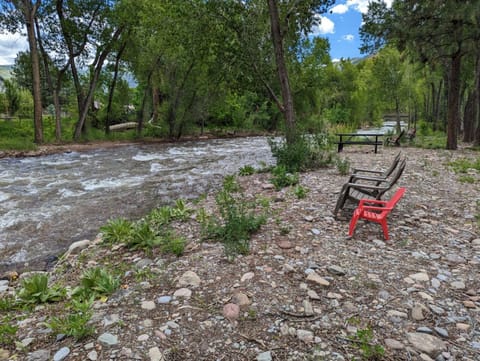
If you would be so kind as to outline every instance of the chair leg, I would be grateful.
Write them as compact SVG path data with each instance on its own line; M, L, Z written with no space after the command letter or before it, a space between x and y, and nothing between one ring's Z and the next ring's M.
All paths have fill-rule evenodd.
M379 223L381 224L385 240L389 240L388 228L386 218L385 218Z
M338 212L342 209L345 203L347 196L348 190L349 192L349 188L345 183L342 188L339 195L335 208L333 212L334 216L336 217L338 216Z
M349 228L349 232L348 234L350 237L353 236L358 219L359 219L362 212L363 211L359 208L357 208L354 212L352 218L350 222Z

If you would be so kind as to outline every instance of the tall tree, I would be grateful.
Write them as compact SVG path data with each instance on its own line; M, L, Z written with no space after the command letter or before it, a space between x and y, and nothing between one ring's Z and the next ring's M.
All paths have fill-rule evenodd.
M393 43L401 49L407 48L419 61L431 64L442 61L446 63L445 69L448 81L447 122L447 149L457 149L457 133L459 122L461 71L462 58L472 49L471 42L480 37L480 27L475 16L480 10L479 0L441 0L420 2L415 0L395 0L389 10L383 1L375 1L370 3L368 13L363 16L364 24L361 29L361 36L364 42L363 50L370 51L375 50L387 43Z
M41 0L34 1L30 0L4 0L0 2L1 11L0 14L0 26L8 30L13 31L18 30L20 26L25 26L28 40L31 60L32 72L32 82L34 105L34 112L33 116L34 128L34 142L40 144L44 142L43 131L41 87L40 64L39 55L37 45L37 37L35 27L35 21L39 7L41 6Z

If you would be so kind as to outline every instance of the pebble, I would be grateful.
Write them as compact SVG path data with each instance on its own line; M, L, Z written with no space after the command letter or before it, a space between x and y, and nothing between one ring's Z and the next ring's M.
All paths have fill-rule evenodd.
M192 292L190 289L186 288L180 288L175 291L173 295L176 298L184 298L188 299L191 297L192 293Z
M142 301L141 306L142 309L147 310L152 310L156 308L155 302L153 301Z
M172 298L171 296L161 296L157 298L157 303L162 304L167 304L171 302Z
M37 350L27 355L26 361L49 361L50 359L50 351L41 349L42 350Z
M455 281L451 283L450 284L450 285L453 289L462 290L466 288L465 283L461 281Z
M429 275L423 272L418 272L420 273L410 274L408 277L415 281L419 282L428 281L429 281Z
M233 303L227 303L223 308L223 316L231 322L233 322L238 319L240 313L240 309L238 305Z
M421 352L425 353L431 357L436 358L446 347L444 342L438 338L430 334L414 332L415 333L407 333L407 338L409 342L413 347Z
M103 345L109 347L114 346L118 344L118 337L115 335L108 333L104 333L98 337L98 342Z
M254 278L255 274L252 272L248 272L246 273L242 276L240 281L243 282L247 282L245 281L252 280Z
M251 303L251 302L248 296L241 292L236 292L232 297L232 302L236 304L241 307L250 305Z
M346 270L343 268L339 266L335 265L330 265L332 266L327 267L327 271L335 275L342 276L346 275Z
M149 355L150 361L165 361L165 358L163 354L158 347L152 347L154 348L150 348L148 353Z
M308 275L306 279L308 280L306 281L310 281L323 287L328 287L330 284L330 282L316 273L317 272L313 272L309 274Z
M96 361L98 358L98 353L94 350L92 351L91 351L87 354L87 358L92 361Z
M268 352L264 352L257 355L256 360L257 361L272 361L272 358L271 351L266 351Z
M434 331L440 336L444 338L448 338L449 336L448 331L446 329L439 327L434 327Z
M53 358L53 361L61 361L65 359L70 353L70 349L67 347L62 347L61 349L56 352Z
M306 343L310 343L314 341L314 335L312 331L305 330L299 329L296 333L298 339Z
M405 345L401 342L397 340L388 338L384 340L385 344L386 347L390 349L396 350L400 350L405 348Z
M201 283L201 279L200 278L195 272L191 271L186 271L179 279L177 285L179 287L189 287L187 286L195 287L199 287Z

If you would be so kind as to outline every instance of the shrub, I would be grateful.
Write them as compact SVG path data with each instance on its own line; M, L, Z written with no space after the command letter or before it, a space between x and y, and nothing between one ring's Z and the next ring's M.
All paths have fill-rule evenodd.
M161 238L160 244L160 248L162 252L167 253L171 253L177 256L181 256L183 253L185 248L186 242L184 238L179 236L175 234L171 231L167 231Z
M294 173L295 172L318 168L327 166L331 164L333 160L333 155L331 143L326 134L317 134L313 135L298 135L294 137L293 142L289 143L284 140L269 140L270 147L273 155L276 159L278 166L284 166L288 172Z
M299 199L303 199L305 198L308 191L309 190L305 188L300 185L299 185L295 187L294 192L295 196Z
M349 173L350 167L350 161L346 158L337 158L336 163L335 161L337 169L341 175L346 175Z
M272 173L273 177L271 179L272 184L275 186L276 190L279 190L285 187L295 185L298 183L299 179L298 173L289 173L284 165L279 165L272 169Z
M23 279L21 283L21 288L18 293L18 297L25 303L30 304L34 304L52 302L58 301L64 298L66 294L66 289L56 285L49 286L48 284L49 280L47 274L36 274L29 278Z
M251 202L246 201L240 187L233 177L226 177L221 191L216 195L216 203L218 207L220 215L220 219L213 217L208 217L204 214L202 217L204 221L202 225L204 233L207 238L216 239L223 243L226 256L230 259L234 259L239 254L249 254L249 241L252 234L257 231L266 220L265 215L256 216L255 211L256 204Z
M72 312L66 316L62 317L52 317L47 324L56 334L62 334L73 337L77 340L80 340L93 334L95 330L93 326L88 324L93 314L92 307L94 299L93 297L88 299L80 300L73 299L70 308Z
M105 225L101 227L100 230L102 233L103 241L111 243L128 242L131 236L133 230L133 226L132 222L122 218L111 220Z
M75 289L73 293L75 297L76 296L80 299L89 299L93 294L93 297L100 296L106 296L111 294L117 290L120 284L119 278L109 273L106 269L98 267L94 267L96 268L87 269L82 275L80 282L80 286Z
M239 175L242 176L246 176L254 174L256 172L254 167L250 165L246 165L239 169Z
M18 327L11 324L11 318L7 316L5 316L0 318L0 345L4 345L7 346L14 343Z

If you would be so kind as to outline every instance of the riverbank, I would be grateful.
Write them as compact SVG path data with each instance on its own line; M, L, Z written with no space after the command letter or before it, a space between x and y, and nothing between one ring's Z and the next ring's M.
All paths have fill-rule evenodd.
M16 351L11 347L0 352L4 359L35 360L254 360L341 360L362 359L364 350L376 351L379 360L478 360L480 356L480 283L478 276L480 261L480 236L476 218L479 214L480 174L473 170L468 171L468 182L448 165L453 160L478 158L478 153L466 149L454 151L401 148L407 159L407 167L398 184L407 188L406 194L388 218L391 241L384 241L379 225L360 223L352 240L347 238L348 222L336 220L330 215L341 185L347 179L332 168L301 174L299 183L308 191L305 198L299 200L293 190L286 188L278 192L270 185L268 173L238 178L248 197L268 200L271 208L268 221L252 239L250 254L228 262L219 243L201 242L199 225L194 216L187 222L178 224L178 229L188 241L187 251L182 257L166 256L158 252L129 251L120 245L114 247L103 245L100 238L84 243L84 249L63 259L50 274L53 281L72 286L76 285L83 270L97 266L105 266L122 271L121 289L107 299L95 301L92 323L95 335L81 341L52 334L43 322L52 316L65 313L64 303L47 304L30 313L17 312L18 328L17 336L24 346ZM341 155L349 160L353 167L386 168L400 148L384 148L376 155L360 147L349 147ZM211 194L189 208L215 210L215 194ZM1 294L13 293L19 282L12 278ZM225 307L235 310L238 305L240 314L225 314Z

